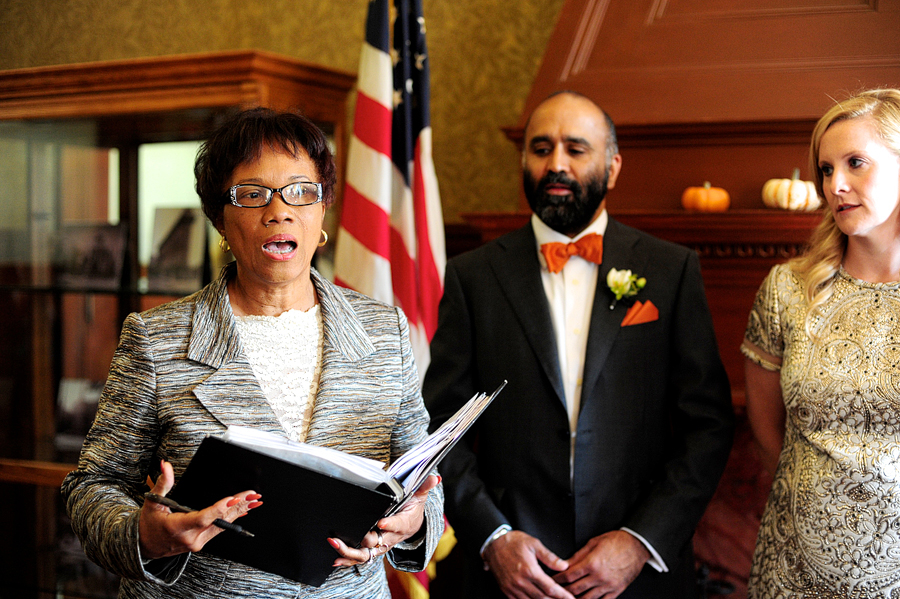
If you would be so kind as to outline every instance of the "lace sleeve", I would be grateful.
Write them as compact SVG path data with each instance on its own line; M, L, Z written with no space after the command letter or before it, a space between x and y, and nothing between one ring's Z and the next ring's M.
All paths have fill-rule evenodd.
M743 342L740 349L747 358L767 370L776 371L780 370L784 351L784 336L781 303L779 297L779 282L790 276L789 269L785 264L773 267L759 288L752 308L750 312Z

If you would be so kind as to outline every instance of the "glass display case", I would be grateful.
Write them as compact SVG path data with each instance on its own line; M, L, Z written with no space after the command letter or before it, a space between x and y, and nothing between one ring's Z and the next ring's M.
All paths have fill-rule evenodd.
M228 52L0 71L0 216L0 487L0 491L15 499L15 517L0 518L0 563L3 569L4 589L16 597L114 597L118 581L86 560L69 528L58 487L75 463L115 349L121 324L127 314L193 292L210 279L224 259L199 209L199 200L193 192L193 157L206 132L233 111L257 105L300 110L320 125L332 140L341 175L343 169L347 98L355 76L257 50Z

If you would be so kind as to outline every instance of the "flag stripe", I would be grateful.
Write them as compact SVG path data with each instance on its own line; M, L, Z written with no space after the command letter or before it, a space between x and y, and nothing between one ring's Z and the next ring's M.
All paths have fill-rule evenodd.
M357 92L365 95L378 102L391 111L393 101L392 62L387 50L381 50L367 42L364 46L361 54L359 74L357 81Z
M392 242L388 224L388 216L382 209L357 192L352 186L348 185L345 188L345 201L353 206L353 210L345 210L342 216L341 226L349 233L363 246L371 252L386 259L390 259Z
M438 274L438 284L442 286L443 276L446 264L446 253L444 233L444 227L437 179L432 158L432 131L430 127L426 127L420 132L417 148L417 156L425 200L427 227L432 256Z
M338 234L342 239L342 256L348 264L365 264L366 268L344 268L338 272L336 263L335 283L353 289L361 290L366 289L366 295L393 305L393 292L391 286L391 268L389 260L371 252L341 227Z
M417 145L416 154L413 199L416 218L417 241L419 252L419 296L420 320L429 339L433 336L437 326L437 310L442 292L442 282L431 245L431 223L429 217L435 206L428 206L428 197L421 153L422 137Z
M347 185L352 187L362 196L379 207L388 215L391 211L391 202L393 179L393 166L389 157L373 150L355 136L351 136L348 155L348 162L352 162L352 168L348 168ZM351 212L355 207L354 203L349 205L344 201L344 212Z
M389 109L367 95L358 93L354 122L354 135L363 143L370 148L383 155L390 155L391 149L391 113Z
M405 253L415 260L417 255L416 240L416 222L412 191L406 184L401 173L394 167L392 173L392 183L393 195L392 200L391 225L399 235L405 248Z
M403 309L410 323L418 323L418 300L415 283L416 275L416 265L407 252L405 244L396 229L391 229L391 265L393 280L393 288L395 300L399 306Z

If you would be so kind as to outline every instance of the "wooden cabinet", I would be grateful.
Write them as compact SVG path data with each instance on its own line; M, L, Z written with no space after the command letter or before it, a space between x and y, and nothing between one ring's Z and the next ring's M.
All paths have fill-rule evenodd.
M185 293L180 289L149 295L142 284L147 266L141 262L138 233L143 219L139 198L142 148L150 144L200 141L223 117L242 108L261 106L299 110L320 125L333 142L340 176L343 172L347 98L356 76L265 52L237 51L36 68L0 72L0 182L0 356L0 489L19 498L23 517L0 524L0 538L18 540L0 551L0 563L17 571L12 584L21 597L65 597L101 591L71 587L58 553L62 532L58 487L77 455L77 439L65 439L65 427L83 428L93 415L79 412L76 398L94 396L102 385L125 315ZM72 277L66 264L76 252L80 235L104 238L107 257L96 263L102 275ZM168 179L152 182L157 188L167 188ZM211 276L207 260L204 279ZM76 410L69 403L74 392Z

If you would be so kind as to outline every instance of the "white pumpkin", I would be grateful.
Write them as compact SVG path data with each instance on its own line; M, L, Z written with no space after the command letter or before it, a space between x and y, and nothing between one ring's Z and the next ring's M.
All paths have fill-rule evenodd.
M795 168L791 179L769 179L762 188L762 200L767 207L791 210L809 211L817 209L821 204L814 183L810 181L803 181L799 179L799 169Z

